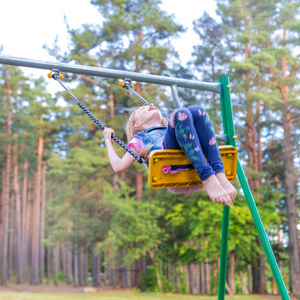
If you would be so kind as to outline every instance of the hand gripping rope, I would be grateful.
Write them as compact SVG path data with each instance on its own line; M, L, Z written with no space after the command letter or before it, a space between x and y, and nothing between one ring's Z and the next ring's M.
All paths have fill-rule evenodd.
M65 90L68 94L77 104L98 126L102 131L105 129L105 126L87 109L71 92L64 84L61 80L64 77L58 72L60 71L55 69L47 75L50 78L52 78L58 82ZM114 135L112 134L111 138L116 142L135 158L138 162L145 165L146 161L143 157L141 157L138 155L119 139Z

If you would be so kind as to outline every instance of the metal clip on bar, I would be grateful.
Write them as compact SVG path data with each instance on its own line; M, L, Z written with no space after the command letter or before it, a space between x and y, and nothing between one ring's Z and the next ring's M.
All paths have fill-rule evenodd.
M134 95L141 100L144 104L149 105L151 104L146 100L133 89L134 85L131 83L131 79L124 78L122 82L120 83L120 87L126 88L130 93Z

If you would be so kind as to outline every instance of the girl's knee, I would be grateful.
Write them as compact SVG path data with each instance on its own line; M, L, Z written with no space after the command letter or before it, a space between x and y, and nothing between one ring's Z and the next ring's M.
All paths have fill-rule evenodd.
M175 124L179 121L188 121L192 122L193 120L193 116L191 112L188 108L182 107L174 110L169 121L170 126L173 128L174 128Z
M187 108L189 109L191 113L195 113L196 112L198 113L199 111L207 113L206 112L206 110L200 105L192 105Z
M202 106L198 105L192 105L188 107L188 108L192 115L195 120L195 118L204 117L209 117L209 116L207 112Z
M174 120L185 121L185 120L189 121L193 121L193 116L191 112L188 108L182 107L177 109L174 117Z
M175 115L177 115L181 113L181 114L184 113L188 115L192 114L191 113L191 112L188 108L184 107L179 107L181 108L178 108L174 111L176 111Z

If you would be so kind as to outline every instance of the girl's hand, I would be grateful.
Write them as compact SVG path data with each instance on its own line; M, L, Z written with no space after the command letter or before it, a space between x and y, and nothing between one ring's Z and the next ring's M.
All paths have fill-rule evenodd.
M104 132L103 130L103 134L105 141L111 141L111 137L112 133L114 136L114 130L111 128L105 127Z
M122 158L119 157L114 148L114 146L112 142L111 135L114 134L114 130L106 127L103 132L103 135L105 140L105 144L109 160L115 173L119 173L122 172L128 168L134 163L135 159L132 155L127 152L126 153Z

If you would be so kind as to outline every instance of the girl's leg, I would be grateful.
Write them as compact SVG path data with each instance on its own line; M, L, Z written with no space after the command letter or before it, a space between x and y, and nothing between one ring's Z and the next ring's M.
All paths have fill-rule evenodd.
M201 144L202 149L204 154L207 159L207 161L212 168L216 174L220 172L224 172L224 168L216 138L215 133L214 127L211 121L207 112L200 106L198 105L188 106L188 110L192 113L195 129Z
M195 128L197 132L199 139L201 143L204 154L206 156L207 160L212 167L216 175L222 186L229 194L233 202L234 198L235 199L237 192L233 185L229 182L224 173L224 169L216 139L215 132L213 125L206 111L201 106L197 105L192 106L188 107L193 117Z
M209 163L207 162L203 153L202 146L195 128L194 123L193 117L190 111L186 108L181 108L175 110L172 115L167 130L164 140L164 147L167 149L182 149L186 154L190 160L194 168L197 172L202 182L215 173Z
M192 114L189 109L185 108L175 109L171 117L164 140L164 148L169 149L182 149L190 160L204 185L204 189L208 194L212 201L225 204L229 206L232 202L228 193L223 188L215 175L215 172L212 167L205 159L202 148L202 145L199 138L194 124L194 120Z

